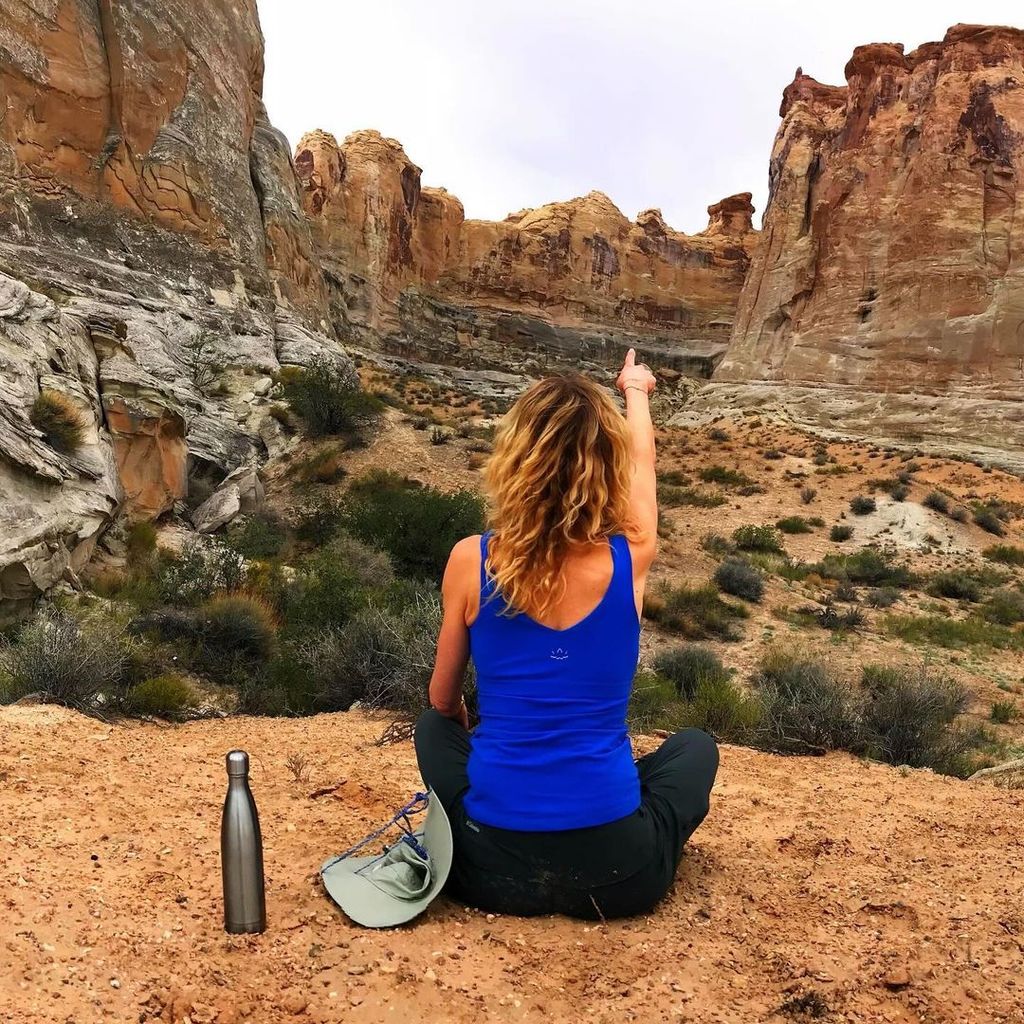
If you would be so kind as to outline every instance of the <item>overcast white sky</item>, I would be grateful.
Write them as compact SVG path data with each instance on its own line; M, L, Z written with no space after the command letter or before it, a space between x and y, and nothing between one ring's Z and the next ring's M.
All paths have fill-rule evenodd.
M423 171L423 184L445 186L462 199L469 217L503 218L508 212L600 189L631 218L646 207L660 207L670 225L691 232L704 229L708 204L737 191L753 191L758 223L766 199L768 163L782 91L798 65L822 82L842 84L844 66L856 44L903 41L907 49L942 36L957 21L1024 25L1022 0L861 0L832 4L819 0L277 0L258 0L266 46L265 98L272 121L295 143L305 131L320 127L342 138L353 130L372 127L398 140Z

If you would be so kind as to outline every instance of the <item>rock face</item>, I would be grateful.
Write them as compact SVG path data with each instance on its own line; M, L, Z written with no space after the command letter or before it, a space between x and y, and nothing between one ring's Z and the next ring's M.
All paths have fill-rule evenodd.
M185 0L65 0L57 4L0 0L0 326L0 599L27 600L79 566L115 513L151 518L185 495L190 471L215 478L265 457L278 431L252 385L284 362L301 363L320 350L346 361L332 330L327 289L314 252L286 140L268 124L261 99L263 47L254 0L196 5ZM65 393L79 406L86 428L82 450L69 457L50 448L28 417L41 387Z
M442 189L421 188L419 171L396 142L371 131L356 132L339 146L333 137L319 130L303 137L294 155L304 203L330 286L332 311L339 333L386 352L461 366L528 370L548 361L576 365L612 361L633 344L652 362L707 377L724 349L755 239L749 194L733 196L710 208L708 230L691 237L669 229L658 210L647 210L632 223L601 193L516 213L499 222L466 220L459 200Z
M802 422L857 434L954 449L1024 465L1024 218L1019 211L1018 180L1024 172L1024 32L1015 29L958 25L939 43L929 43L906 55L898 44L858 46L846 68L846 87L826 87L799 72L784 93L781 124L772 154L769 198L762 238L741 296L730 348L696 411L731 403L759 407L774 403Z

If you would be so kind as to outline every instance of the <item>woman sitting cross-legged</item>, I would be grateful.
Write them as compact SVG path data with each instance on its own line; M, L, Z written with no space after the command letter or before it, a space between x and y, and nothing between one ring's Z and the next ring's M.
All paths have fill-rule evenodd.
M489 911L523 915L557 913L594 920L650 911L671 885L685 842L705 818L719 761L715 741L699 730L687 729L668 738L656 752L633 762L625 715L639 654L640 612L648 570L655 556L657 519L654 435L647 403L656 380L630 350L617 383L625 398L625 418L605 390L578 373L541 379L520 397L500 425L487 472L491 529L455 544L443 580L444 615L430 688L431 706L416 725L415 746L422 779L442 802L451 821L455 853L446 891L461 901ZM470 733L460 685L470 656L476 669L480 724Z

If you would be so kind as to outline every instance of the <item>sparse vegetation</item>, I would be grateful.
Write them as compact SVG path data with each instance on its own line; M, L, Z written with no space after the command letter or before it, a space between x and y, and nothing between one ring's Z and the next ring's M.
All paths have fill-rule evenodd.
M32 423L43 435L45 441L50 447L63 454L72 455L82 447L85 437L85 426L82 416L73 400L62 392L51 390L42 390L34 402L28 415Z
M747 561L741 558L731 557L721 563L715 571L714 579L719 589L728 594L754 602L759 602L763 596L765 583L762 574Z
M280 375L280 386L283 397L293 411L303 420L310 435L319 436L355 433L373 419L383 405L379 399L362 391L355 376L336 361L326 356L317 356L304 368L287 367Z
M1024 567L1024 548L1006 544L990 545L984 549L983 555L986 559L1010 566Z
M719 492L704 490L697 488L677 486L666 483L659 483L657 487L657 496L659 504L671 507L676 506L687 506L709 508L718 507L726 503L727 498Z
M951 570L937 573L933 576L928 586L928 591L931 595L972 602L978 602L982 596L982 588L978 579L972 575L959 571Z
M1017 650L1024 649L1024 634L974 616L963 619L953 619L943 615L933 615L917 616L890 616L885 625L890 633L912 643L929 644L945 648L985 647Z
M716 637L726 640L737 640L740 635L734 620L746 618L749 614L744 607L722 599L714 586L708 585L700 587L664 585L650 593L645 601L644 615L671 631L676 632L689 639L697 640Z
M784 533L792 535L795 534L804 534L813 532L810 522L802 516L796 515L792 515L779 519L776 523L776 527Z
M856 495L849 503L850 511L855 515L862 516L875 512L877 508L877 504L874 498L866 495Z
M741 487L750 485L754 482L745 473L719 465L714 465L701 469L699 475L701 480L706 483L715 483L723 486L734 487Z
M784 551L781 537L776 529L771 526L743 525L733 531L732 539L738 549L742 551L780 553Z

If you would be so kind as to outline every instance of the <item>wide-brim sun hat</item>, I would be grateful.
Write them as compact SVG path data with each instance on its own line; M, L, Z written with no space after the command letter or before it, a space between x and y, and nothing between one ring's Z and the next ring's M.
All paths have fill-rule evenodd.
M423 912L442 890L450 872L453 856L453 839L449 820L440 799L431 792L418 798L395 816L381 832L407 818L418 802L426 801L426 817L420 831L406 830L400 839L378 855L357 857L346 854L328 859L321 867L321 877L328 895L352 920L361 925L374 928L394 927L408 922ZM357 849L379 834L375 833L352 850Z

